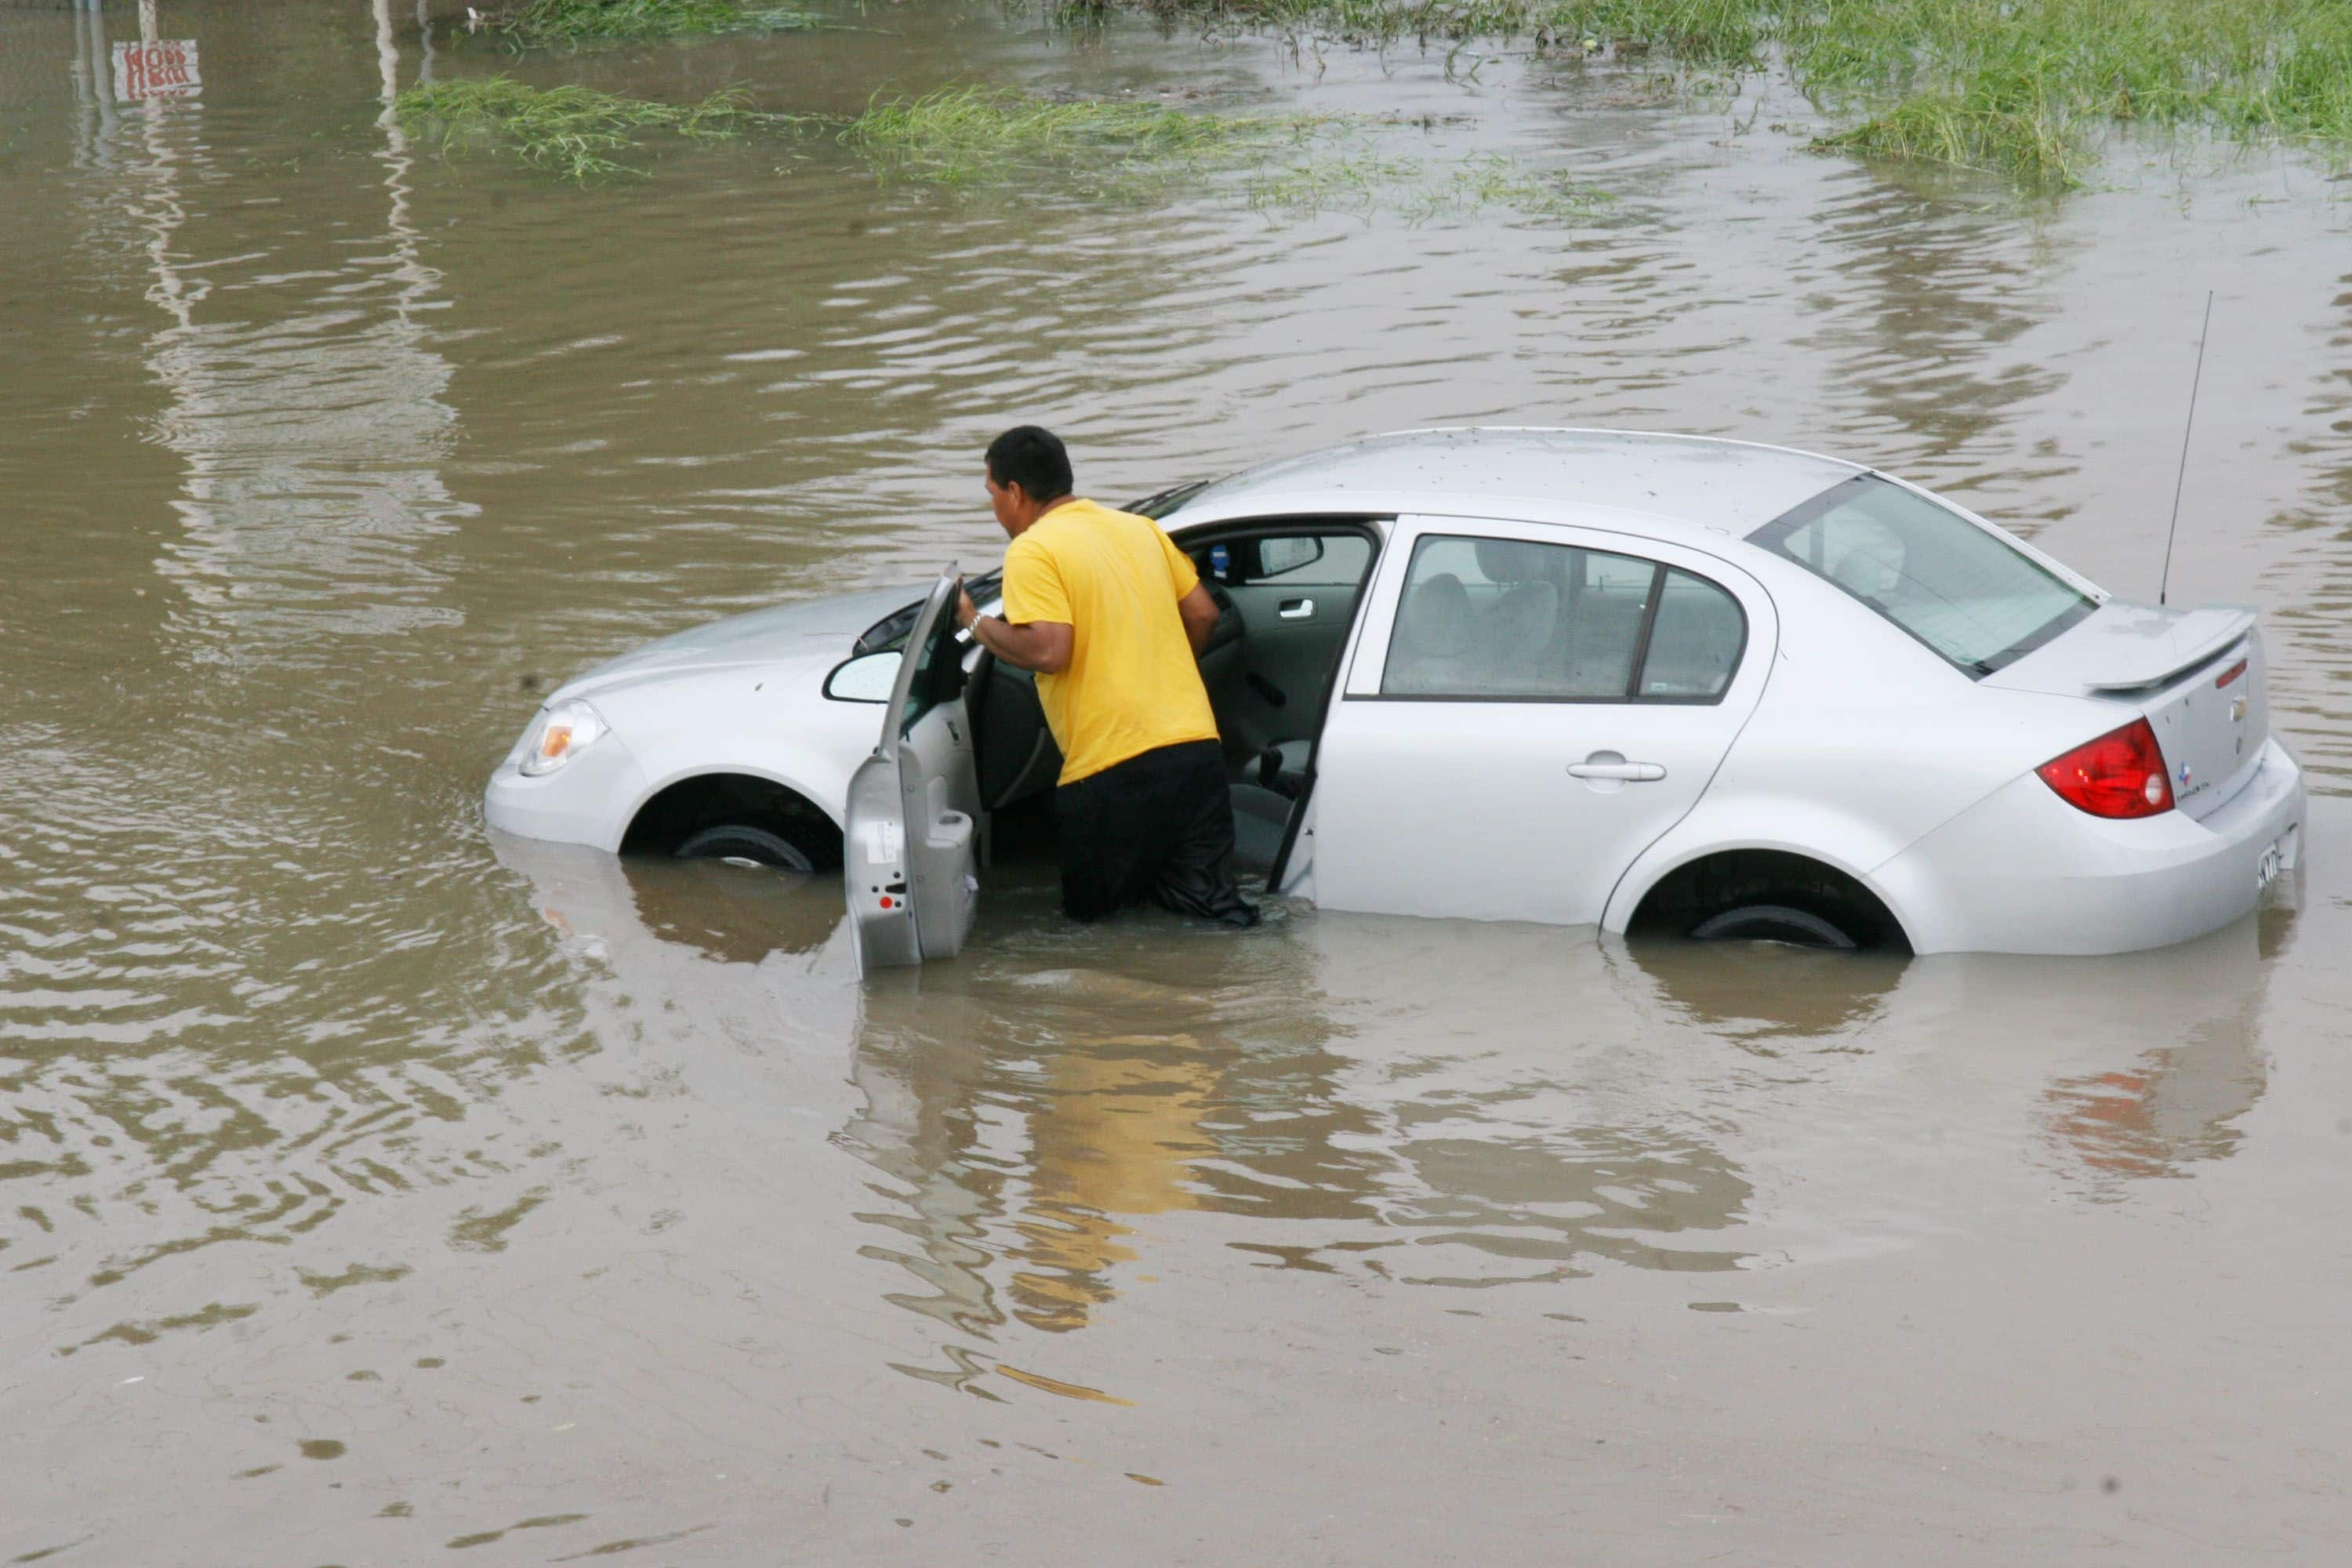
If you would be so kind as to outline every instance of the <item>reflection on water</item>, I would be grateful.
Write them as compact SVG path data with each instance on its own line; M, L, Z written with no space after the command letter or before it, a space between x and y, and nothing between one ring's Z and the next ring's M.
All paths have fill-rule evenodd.
M834 1142L872 1171L855 1251L898 1272L881 1300L934 1327L931 1360L891 1362L904 1373L1002 1400L1010 1381L1070 1397L1123 1399L1132 1391L1058 1373L1050 1338L1115 1321L1207 1246L1294 1283L1302 1311L1323 1279L1359 1289L1558 1289L1615 1268L1675 1275L1784 1268L1853 1245L1836 1234L1794 1242L1778 1228L1792 1151L1843 1136L1850 1158L1877 1149L2007 1146L2095 1202L2234 1152L2268 1079L2260 1026L2266 967L2286 951L2294 916L2282 910L2167 953L2081 961L1969 956L1888 962L1758 944L1622 943L1544 928L1298 914L1241 940L1150 915L1082 933L1059 925L1044 876L1000 867L978 939L964 959L851 988L847 1072L860 1102ZM546 919L632 995L663 997L682 1039L714 1031L751 1044L802 964L844 977L849 957L837 889L825 880L707 864L646 863L505 840Z
M842 923L845 913L836 881L760 867L737 866L722 860L638 860L620 868L634 896L637 917L647 930L664 941L694 949L721 962L756 963L770 953L809 954L824 948Z
M899 1238L871 1245L927 1287L891 1300L988 1342L1011 1320L1052 1333L1084 1328L1155 1275L1154 1247L1171 1233L1225 1236L1224 1245L1273 1269L1425 1285L1475 1288L1575 1279L1603 1262L1678 1270L1738 1268L1739 1253L1693 1240L1735 1221L1750 1188L1698 1120L1657 1112L1594 1121L1601 1086L1580 1080L1573 1055L1461 1046L1442 1016L1401 1024L1364 1015L1365 999L1328 984L1323 942L1292 925L1264 941L1154 940L1150 920L1118 936L1118 969L1038 967L1066 939L1040 910L1018 910L1014 926L972 961L867 988L854 1072L868 1108L844 1131L844 1143L891 1177L895 1207L864 1216ZM1445 928L1405 921L1381 928L1381 938L1444 945L1451 966L1492 964L1496 948L1529 944L1567 956L1591 980L1602 976L1589 938ZM980 1347L943 1346L961 1381ZM1235 1216L1246 1224L1203 1232L1192 1215Z
M78 231L61 249L103 287L92 342L48 332L9 354L16 392L72 412L29 440L40 489L12 487L9 676L0 729L0 1026L8 1177L49 1184L20 1210L52 1244L48 1301L108 1341L204 1333L260 1310L213 1293L270 1294L209 1259L224 1252L284 1250L344 1222L348 1209L453 1188L528 1188L525 1166L486 1140L435 1137L572 1039L579 1014L542 985L564 961L471 894L487 881L478 856L452 832L471 781L435 777L415 730L353 650L382 635L459 625L457 612L428 604L449 574L419 552L466 512L445 485L450 369L423 328L440 274L421 260L409 150L387 120L371 149L382 179L346 184L331 216L290 212L227 153L251 122L212 100L244 85L234 50L210 52L206 96L115 106L107 76L108 16L57 16L74 49L73 182L46 197ZM346 79L383 103L401 70L379 4L377 74ZM168 1300L152 1311L105 1302L152 1270Z
M1782 1041L1802 1042L1808 1050L1862 1049L1871 1029L1884 1019L1886 1001L1909 961L1883 953L1849 954L1801 950L1774 943L1711 944L1683 942L1643 942L1622 961L1638 963L1673 1016L1763 1058L1780 1054Z
M2158 1006L2132 1008L2132 1021L2147 1026L2153 1038L2179 1042L2145 1049L2126 1065L2057 1079L2045 1092L2052 1131L2062 1148L2094 1176L2093 1194L2112 1199L2128 1194L2125 1178L2186 1177L2196 1162L2223 1159L2238 1150L2244 1135L2238 1124L2268 1088L2270 1066L2261 1045L2262 965L2287 951L2295 916L2291 909L2273 908L2226 932L2158 955L2125 958L2105 978L2118 988L2159 999Z
M168 318L151 341L149 365L172 399L156 422L157 437L188 466L178 510L186 538L167 547L158 567L202 613L204 658L232 664L322 655L343 639L457 626L462 614L438 601L447 571L431 562L426 544L475 510L453 500L442 477L457 415L444 400L453 368L434 348L425 325L441 274L420 259L421 240L411 214L413 157L390 105L402 79L386 0L375 0L383 211L372 235L341 237L327 250L299 244L254 252L249 226L228 213L215 241L197 192L215 180L198 99L143 104L142 216L154 279L147 296Z

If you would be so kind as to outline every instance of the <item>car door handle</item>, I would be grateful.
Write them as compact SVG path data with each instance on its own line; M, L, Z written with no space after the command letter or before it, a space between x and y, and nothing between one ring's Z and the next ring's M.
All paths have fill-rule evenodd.
M1279 604L1277 613L1279 617L1287 620L1300 620L1311 618L1315 612L1315 603L1310 597L1283 601Z
M1650 763L1616 761L1612 762L1587 762L1570 764L1566 771L1570 776L1585 780L1612 780L1624 782L1654 782L1665 778L1666 771L1663 765Z

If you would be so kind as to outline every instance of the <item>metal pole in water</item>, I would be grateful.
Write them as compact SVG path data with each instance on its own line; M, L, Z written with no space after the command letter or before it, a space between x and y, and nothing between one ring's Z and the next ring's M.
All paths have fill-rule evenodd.
M2201 381L2201 369L2214 295L2209 290L2200 333L2179 470L2176 479L2176 494L2169 523L2159 588L2159 607L2166 605L2168 586L2169 563L2177 528L2199 385Z

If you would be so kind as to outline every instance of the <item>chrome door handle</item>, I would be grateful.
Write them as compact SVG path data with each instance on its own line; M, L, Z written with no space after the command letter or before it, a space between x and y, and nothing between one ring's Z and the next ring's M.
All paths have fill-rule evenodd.
M1566 771L1570 776L1586 780L1612 780L1625 782L1655 782L1664 778L1666 771L1663 765L1650 763L1627 762L1587 763L1569 764Z
M1279 618L1289 620L1300 620L1313 617L1315 611L1315 602L1310 598L1283 601L1279 604L1277 612Z

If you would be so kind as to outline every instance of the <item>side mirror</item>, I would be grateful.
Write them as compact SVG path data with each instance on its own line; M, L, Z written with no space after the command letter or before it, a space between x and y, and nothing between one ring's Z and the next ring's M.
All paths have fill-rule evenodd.
M835 668L825 679L822 694L829 700L856 702L886 703L894 689L903 655L900 650L889 649L851 658Z

